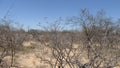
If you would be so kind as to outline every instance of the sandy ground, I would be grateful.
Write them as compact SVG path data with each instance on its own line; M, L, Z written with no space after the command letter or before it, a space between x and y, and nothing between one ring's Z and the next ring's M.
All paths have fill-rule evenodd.
M20 53L16 54L15 59L15 64L14 62L15 66L17 66L19 68L50 68L48 65L41 61L40 62L40 58L37 57L36 54L41 55L43 55L39 52L42 51L44 51L51 52L47 50L49 49L41 49L43 50L38 50L34 51L36 50L32 51L32 49L30 52ZM36 43L37 42L29 41L31 42L27 42L23 43L26 45L24 46L30 46ZM11 60L10 62L11 57L9 56L8 56L3 59L8 62L6 63L9 64L10 64ZM84 58L82 58L82 62L86 62L88 61ZM120 68L120 67L114 67L116 68ZM51 56L46 56L49 57Z

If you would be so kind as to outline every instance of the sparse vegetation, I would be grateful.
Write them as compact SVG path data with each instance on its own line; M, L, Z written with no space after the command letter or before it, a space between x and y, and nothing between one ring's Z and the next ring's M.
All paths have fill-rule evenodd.
M18 65L18 68L19 68L20 65L17 64L15 59L19 59L16 56L28 53L32 53L39 61L39 65L35 67L50 68L102 68L112 68L117 66L120 67L120 41L120 21L116 22L112 21L112 19L108 17L106 17L102 11L100 11L95 15L91 14L87 9L82 9L79 17L72 17L68 19L67 18L67 25L71 25L75 27L80 27L73 30L71 29L67 30L61 25L66 24L61 21L61 18L56 21L52 23L47 24L47 26L41 26L44 27L42 30L29 29L28 32L21 28L14 27L10 24L13 23L8 21L9 20L3 20L2 18L0 25L0 68L3 68L14 67ZM9 64L4 59L9 56L11 56L11 60ZM28 42L31 41L36 41L34 42L30 42L30 44L26 46L23 45L24 42ZM23 57L21 60L24 59Z

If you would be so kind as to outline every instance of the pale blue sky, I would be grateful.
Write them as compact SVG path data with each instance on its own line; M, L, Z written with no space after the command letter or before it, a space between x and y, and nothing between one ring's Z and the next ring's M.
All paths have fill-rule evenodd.
M37 24L38 22L42 22L44 21L44 17L48 17L48 21L53 21L57 19L55 18L62 17L64 20L66 17L77 16L78 16L80 11L80 9L88 8L87 9L91 11L89 12L96 13L98 10L103 9L106 11L106 15L109 16L113 17L115 19L120 18L120 0L0 0L0 17L3 17L9 9L11 7L9 14L8 14L10 18L17 22L19 22L19 23L24 25L24 29L25 28L28 26L32 28L37 28Z

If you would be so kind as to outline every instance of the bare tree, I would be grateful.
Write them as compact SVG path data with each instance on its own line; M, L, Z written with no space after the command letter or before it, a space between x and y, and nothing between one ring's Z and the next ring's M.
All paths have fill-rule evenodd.
M11 67L16 65L14 63L14 58L16 51L16 50L21 49L19 48L23 46L21 45L24 40L25 36L24 38L24 33L20 31L17 29L16 29L10 25L10 22L12 21L2 20L2 22L0 26L0 41L1 45L0 46L2 51L1 52L0 64L1 64L4 58L5 57L9 55L11 55L12 59L11 57Z
M49 52L45 57L44 55L43 57L43 53L40 57L37 53L37 55L41 60L42 61L47 62L51 67L52 68L62 68L66 67L75 68L75 64L78 56L79 58L80 56L80 48L79 46L75 47L74 45L75 39L75 33L71 31L65 32L61 30L63 30L63 26L61 26L61 23L59 19L58 21L51 23L50 23L49 27L50 27L49 29L47 25L47 29L48 28L45 33L46 33L44 37L43 38L39 38L40 36L39 34L38 36L39 40L45 48L47 48ZM46 37L46 39L42 39L44 38ZM48 55L50 56L46 57ZM48 58L50 59L47 59Z
M119 33L118 32L119 27L118 27L115 25L113 25L117 23L112 22L110 18L105 18L104 14L101 11L95 16L91 14L90 13L88 10L84 9L80 11L82 12L81 13L80 17L73 18L75 19L73 21L71 18L71 20L73 23L74 24L80 25L81 29L80 30L82 29L82 34L83 32L82 36L83 36L81 40L79 41L82 41L83 45L83 51L86 51L88 58L89 62L83 65L86 66L89 68L99 68L100 66L107 67L111 66L113 67L117 65L117 63L118 65L117 60L119 60L119 55L118 57L119 49L118 47L119 43L119 39L115 37L118 37ZM116 62L114 62L115 60ZM110 52L112 53L109 53ZM118 54L115 54L116 53Z

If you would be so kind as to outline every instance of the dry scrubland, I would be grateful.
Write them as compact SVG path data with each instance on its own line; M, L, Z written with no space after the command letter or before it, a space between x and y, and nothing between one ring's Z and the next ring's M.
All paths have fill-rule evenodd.
M46 60L51 59L52 62L56 62L55 61L54 57L50 57L52 52L51 53L50 49L45 47L38 42L32 41L27 41L29 42L24 42L24 46L25 50L24 51L20 51L16 54L14 58L16 58L14 60L16 61L14 62L15 66L17 66L19 68L50 68L49 64L47 63L46 63L39 58L40 56L44 58ZM11 63L10 58L11 60L11 56L7 56L3 59L8 63L6 64L10 64ZM89 61L83 57L81 61L83 62L81 63L85 63ZM42 45L42 49L41 47Z
M30 29L26 31L20 27L13 27L13 23L11 24L12 21L4 19L0 20L0 68L49 68L120 68L120 20L116 21L112 21L112 19L108 17L104 16L104 12L100 11L95 15L91 14L88 10L84 9L80 11L80 16L76 17L72 17L66 20L67 23L63 23L63 21L61 21L61 18L54 22L50 23L49 22L46 26L44 25L40 25L39 24L40 28L39 30L35 29ZM72 27L69 29L63 28L63 24L65 28L69 27L67 26ZM74 29L72 29L73 26Z
M56 59L53 57L51 53L52 53L51 50L38 42L34 41L26 41L28 42L24 42L23 46L24 44L24 50L23 51L19 51L15 56L14 59L14 63L16 67L21 68L51 68L51 67L47 61L45 60L51 60L52 63L55 63ZM80 54L82 54L82 57L80 59L81 64L84 64L89 62L90 61L87 57L87 52L84 52L80 51ZM10 60L11 58L11 56L7 56L3 59L7 62L8 66L11 62ZM76 44L74 44L74 45L76 49L78 45ZM115 66L114 68L120 68L119 66ZM70 68L70 67L66 65L65 68ZM101 66L102 68L102 63ZM77 68L79 67L74 67ZM42 60L41 58L42 56Z

